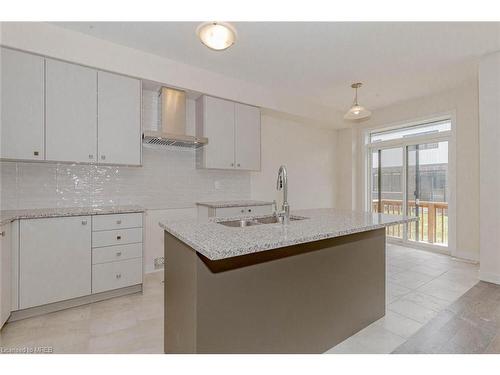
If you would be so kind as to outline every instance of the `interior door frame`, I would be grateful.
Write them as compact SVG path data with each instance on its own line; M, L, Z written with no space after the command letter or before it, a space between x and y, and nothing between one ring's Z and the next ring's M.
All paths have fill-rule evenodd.
M403 239L387 237L388 242L399 244L410 247L421 248L453 256L457 256L456 241L456 185L455 162L455 116L452 111L449 114L417 121L413 122L407 122L394 126L383 128L374 128L365 130L365 136L368 141L370 132L396 129L426 124L439 121L450 120L452 130L438 133L378 142L372 144L367 141L366 146L366 158L365 193L365 210L372 212L372 202L371 195L373 186L372 185L371 171L372 167L372 156L374 151L399 147L402 147L403 157L403 170L401 174L403 190L403 212L407 213L407 167L408 147L419 144L434 143L448 141L448 195L449 199L448 206L448 246L430 244L408 240L407 225L403 226Z

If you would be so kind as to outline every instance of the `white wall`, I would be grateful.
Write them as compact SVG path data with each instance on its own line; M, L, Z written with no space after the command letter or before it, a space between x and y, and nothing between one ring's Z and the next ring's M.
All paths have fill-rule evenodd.
M427 97L414 99L374 111L371 119L357 124L350 124L348 129L339 130L339 138L342 144L337 153L338 166L337 179L340 187L337 199L339 203L346 204L350 201L353 209L363 209L365 179L364 158L361 156L364 142L363 135L366 129L384 127L427 118L447 113L454 113L456 142L455 155L455 167L456 191L452 193L456 202L456 248L451 250L454 255L468 259L479 260L479 133L478 94L477 81L464 82L460 87ZM352 145L354 152L349 155L348 142ZM349 176L351 182L349 186Z
M261 172L251 173L251 195L253 199L273 200L276 196L276 183L277 173L280 165L285 164L288 172L289 190L288 196L291 209L333 207L335 206L335 165L336 131L315 127L275 114L265 113L262 117L262 143L261 147L262 157Z
M481 61L480 70L480 153L480 262L480 276L481 280L492 282L500 284L500 159L500 52L487 56Z

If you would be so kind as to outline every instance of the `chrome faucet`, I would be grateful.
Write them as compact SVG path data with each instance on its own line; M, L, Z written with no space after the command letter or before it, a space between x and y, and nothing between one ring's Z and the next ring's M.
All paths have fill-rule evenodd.
M282 206L280 211L278 211L276 201L274 201L275 209L275 214L279 221L283 224L289 224L290 220L290 207L288 203L287 196L288 192L287 175L287 171L285 166L281 165L278 172L277 185L277 191L283 191L283 201Z

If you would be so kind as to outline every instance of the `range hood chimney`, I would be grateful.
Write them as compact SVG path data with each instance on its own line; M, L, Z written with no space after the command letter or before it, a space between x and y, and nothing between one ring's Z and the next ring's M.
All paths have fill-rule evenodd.
M201 147L208 143L208 138L191 136L186 134L186 93L180 90L162 87L160 92L159 103L159 129L145 129L143 133L143 141L149 144L195 148Z

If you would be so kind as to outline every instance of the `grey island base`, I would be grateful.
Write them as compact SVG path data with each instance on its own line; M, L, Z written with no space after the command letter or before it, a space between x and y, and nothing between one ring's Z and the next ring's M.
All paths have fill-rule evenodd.
M339 212L304 212L299 213L310 218L311 222L305 220L290 223L284 237L281 233L281 243L268 242L264 249L259 249L259 232L279 232L281 224L256 226L248 228L229 228L215 222L207 224L194 224L191 228L196 238L190 238L187 224L161 223L165 230L165 310L165 353L322 353L383 316L385 311L385 225L404 222L406 218L375 215L357 217L350 213L348 218ZM249 239L253 230L255 237L253 252L244 251L249 242L241 246L242 255L209 258L209 249L200 249L197 243L205 232L208 241L211 237L237 236ZM307 241L308 231L318 230L315 221L322 221L325 227L340 218L346 227L335 233L327 233L328 238ZM281 246L288 241L299 242L299 232L305 242Z

